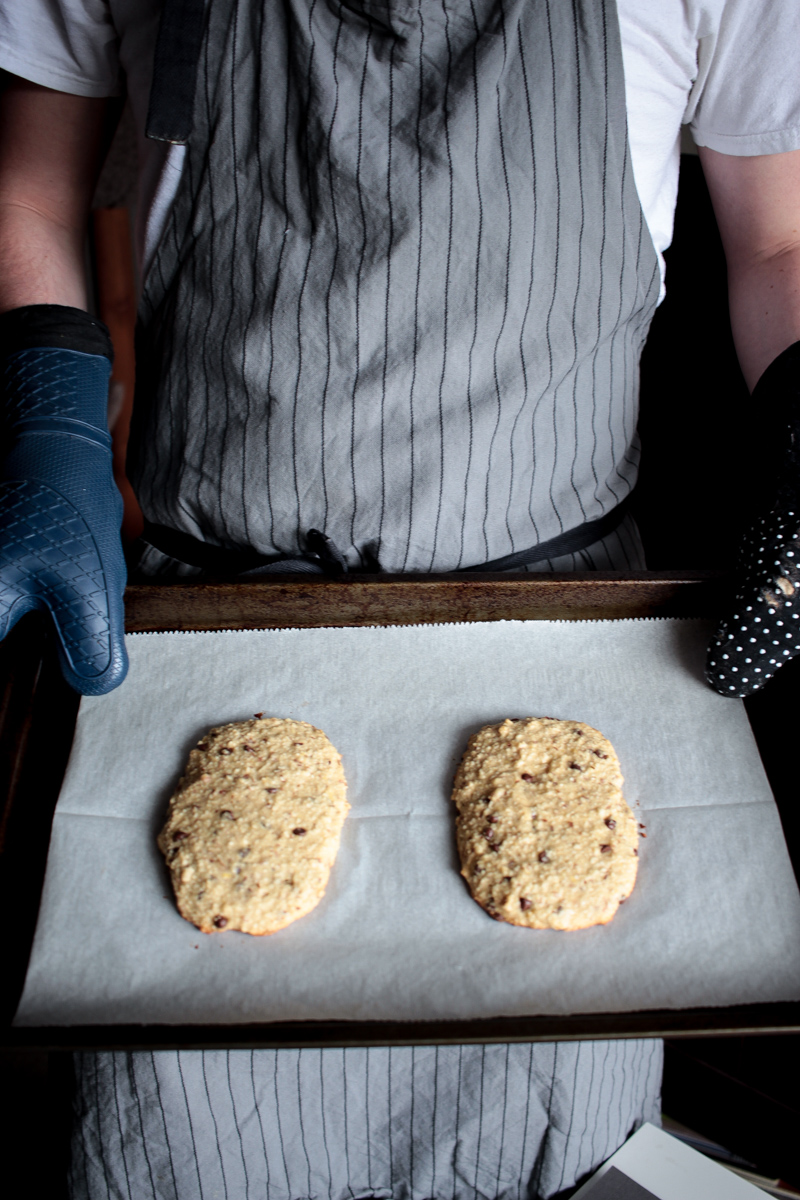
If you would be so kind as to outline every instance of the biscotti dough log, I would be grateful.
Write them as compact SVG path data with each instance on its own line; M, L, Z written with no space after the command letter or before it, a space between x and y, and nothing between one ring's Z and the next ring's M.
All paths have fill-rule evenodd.
M528 927L574 930L609 922L635 885L638 859L636 819L621 794L622 779L618 759L610 743L596 730L583 723L545 718L528 718L484 727L471 738L454 781L453 798L457 807L457 838L463 874L475 899L493 918Z
M224 929L263 935L277 931L311 911L323 896L338 848L342 826L347 812L346 783L340 756L322 731L302 721L257 717L212 729L190 753L186 771L170 801L166 823L157 840L170 868L177 904L182 916L206 933Z

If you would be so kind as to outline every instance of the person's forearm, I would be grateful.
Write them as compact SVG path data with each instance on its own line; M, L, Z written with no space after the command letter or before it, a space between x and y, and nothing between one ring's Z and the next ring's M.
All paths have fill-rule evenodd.
M751 391L764 371L775 358L789 346L800 340L800 243L759 262L729 271L729 299L732 330L738 358L746 381Z
M731 320L737 355L751 391L766 368L781 352L800 339L800 151L748 157L731 156L701 147L700 155L727 258Z
M4 202L0 199L0 313L25 305L42 304L57 304L87 309L87 294L83 250L83 239L78 237L75 230L63 227L47 216L14 201Z
M83 308L87 305L84 251L88 212L94 187L102 137L104 101L58 93L17 79L5 90L0 107L0 313L25 305L51 303Z

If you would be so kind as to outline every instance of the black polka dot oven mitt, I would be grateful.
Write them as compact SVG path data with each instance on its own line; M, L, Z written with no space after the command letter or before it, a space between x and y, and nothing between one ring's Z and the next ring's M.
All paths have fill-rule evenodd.
M755 409L762 414L775 413L782 425L776 461L775 485L770 506L748 530L740 546L735 597L731 609L721 621L710 644L706 670L707 681L719 694L743 699L761 688L779 668L800 652L800 341L777 357L760 378L751 398Z

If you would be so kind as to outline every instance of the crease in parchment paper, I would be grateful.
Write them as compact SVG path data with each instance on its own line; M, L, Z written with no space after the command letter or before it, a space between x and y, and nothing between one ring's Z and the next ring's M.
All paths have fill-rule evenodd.
M696 620L659 618L618 621L550 621L129 635L131 670L125 685L107 697L82 700L73 751L55 817L45 885L30 968L16 1024L242 1022L299 1019L441 1019L737 1004L800 998L800 900L777 813L742 703L715 695L701 677L710 625ZM526 930L494 922L473 902L459 871L449 796L453 774L470 734L486 723L529 714L584 720L611 738L622 764L626 797L644 826L637 888L610 925L573 933ZM344 758L351 807L326 895L312 914L267 939L232 933L202 935L178 916L155 837L189 750L208 728L257 713L305 720L324 729Z

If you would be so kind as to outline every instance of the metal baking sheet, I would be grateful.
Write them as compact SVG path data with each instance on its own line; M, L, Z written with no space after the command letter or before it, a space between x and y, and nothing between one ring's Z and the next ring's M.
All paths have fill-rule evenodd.
M775 807L742 704L710 693L700 677L708 626L698 621L500 622L441 626L133 635L130 681L110 697L82 702L73 752L56 815L40 918L17 1026L240 1024L311 1020L478 1021L500 1017L561 1016L793 1001L800 995L800 901ZM458 874L449 801L450 780L469 733L488 721L529 714L571 717L597 726L616 744L626 777L626 794L646 825L638 889L610 926L573 934L527 931L493 923L471 900ZM256 711L308 720L325 729L344 756L353 807L327 895L312 915L265 940L234 933L201 936L178 917L153 838L188 749L207 726L245 717Z

